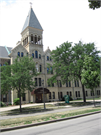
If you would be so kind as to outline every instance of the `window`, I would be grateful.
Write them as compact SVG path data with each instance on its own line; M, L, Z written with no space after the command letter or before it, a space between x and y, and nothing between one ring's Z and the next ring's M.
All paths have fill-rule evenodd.
M35 86L37 86L37 78L35 78Z
M50 56L50 62L52 60Z
M31 35L31 41L33 41L33 35Z
M23 57L23 52L21 52L21 57Z
M39 86L41 86L41 78L39 78Z
M58 99L60 99L60 93L58 91Z
M68 82L66 80L66 87L68 87Z
M80 91L78 91L78 97L80 97Z
M39 54L39 59L41 59L41 54Z
M47 56L47 60L49 61L49 56Z
M100 90L97 90L97 95L100 95Z
M48 81L47 79L48 87L50 87L50 83Z
M27 51L27 55L28 57L28 53Z
M67 92L67 95L69 95L69 92Z
M35 44L37 44L37 36L35 34Z
M18 52L18 56L20 57L20 52Z
M51 66L50 69L51 74L53 74L53 70Z
M35 58L38 58L38 51L35 51Z
M72 92L70 90L70 98L72 96Z
M53 99L55 99L55 92L53 92Z
M92 90L91 92L91 96L94 96L94 92Z
M32 57L34 58L34 53L32 53Z
M49 94L49 99L51 99L51 91Z
M60 92L60 98L62 98L62 92Z
M54 87L54 83L52 83L52 87Z
M79 81L77 79L77 87L79 87Z
M62 87L62 84L60 79L60 87Z
M69 80L69 87L71 87L71 82Z
M22 96L23 97L23 101L26 101L26 94L24 92Z
M7 94L4 94L3 97L3 102L7 102Z
M88 96L87 90L86 92L86 96Z
M77 91L75 93L77 98Z
M42 66L40 64L39 69L41 73L42 71Z
M49 72L49 68L47 66L47 75Z
M1 64L0 64L1 67L3 65Z

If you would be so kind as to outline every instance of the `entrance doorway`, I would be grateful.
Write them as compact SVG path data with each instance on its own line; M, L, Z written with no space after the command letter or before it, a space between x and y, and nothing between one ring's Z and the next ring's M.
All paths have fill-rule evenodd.
M36 94L36 103L42 103L42 94Z

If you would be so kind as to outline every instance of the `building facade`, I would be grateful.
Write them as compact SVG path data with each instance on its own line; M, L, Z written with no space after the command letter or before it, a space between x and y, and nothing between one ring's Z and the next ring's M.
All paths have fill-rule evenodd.
M43 29L38 20L32 8L33 7L31 7L25 22L23 28L21 32L21 37L22 35L21 41L18 41L17 45L13 48L7 47L1 47L0 45L1 52L2 52L0 56L0 66L3 66L5 62L8 62L9 64L13 64L14 59L18 56L21 57L28 55L28 56L32 56L35 63L37 72L41 72L39 73L41 74L34 78L36 84L36 88L31 92L28 90L27 90L22 98L22 103L37 102L37 103L42 102L43 102L43 91L42 80L44 80L44 86L45 102L56 101L62 100L64 96L65 95L69 95L74 99L81 98L83 97L82 93L82 89L80 81L74 81L74 83L70 82L71 81L64 83L66 84L62 85L61 80L62 79L58 77L57 80L57 84L52 84L51 88L48 83L47 85L47 80L53 75L53 71L49 72L49 68L47 67L47 63L48 63L52 64L51 55L50 56L51 49L50 51L49 46L45 52L43 49ZM1 100L4 102L8 102L13 104L14 99L17 98L17 94L16 90L12 91L11 89L7 95L2 95L1 93ZM94 95L93 94L90 89L85 89L86 98L90 98ZM100 96L100 87L98 87L95 91L96 98Z

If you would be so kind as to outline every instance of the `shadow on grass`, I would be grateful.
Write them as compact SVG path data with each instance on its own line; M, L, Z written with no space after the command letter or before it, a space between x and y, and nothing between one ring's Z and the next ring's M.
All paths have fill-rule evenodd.
M28 114L38 113L50 111L55 110L51 108L52 109L47 109L43 110L45 109L33 108L22 108L22 112L20 112L20 109L16 109L8 111L0 115L2 115L5 116L3 115L8 116L15 115Z
M64 106L71 105L73 107L80 107L90 105L94 105L94 103L92 102L85 102L87 103L81 102L72 102L68 103L58 103L59 106ZM100 104L101 102L95 102L95 104Z

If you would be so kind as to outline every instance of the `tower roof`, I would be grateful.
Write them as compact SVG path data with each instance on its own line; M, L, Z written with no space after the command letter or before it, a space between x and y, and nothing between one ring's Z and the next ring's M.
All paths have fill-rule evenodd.
M42 30L43 30L34 12L32 8L31 7L27 17L22 30L21 33L29 26L30 27L36 28Z

